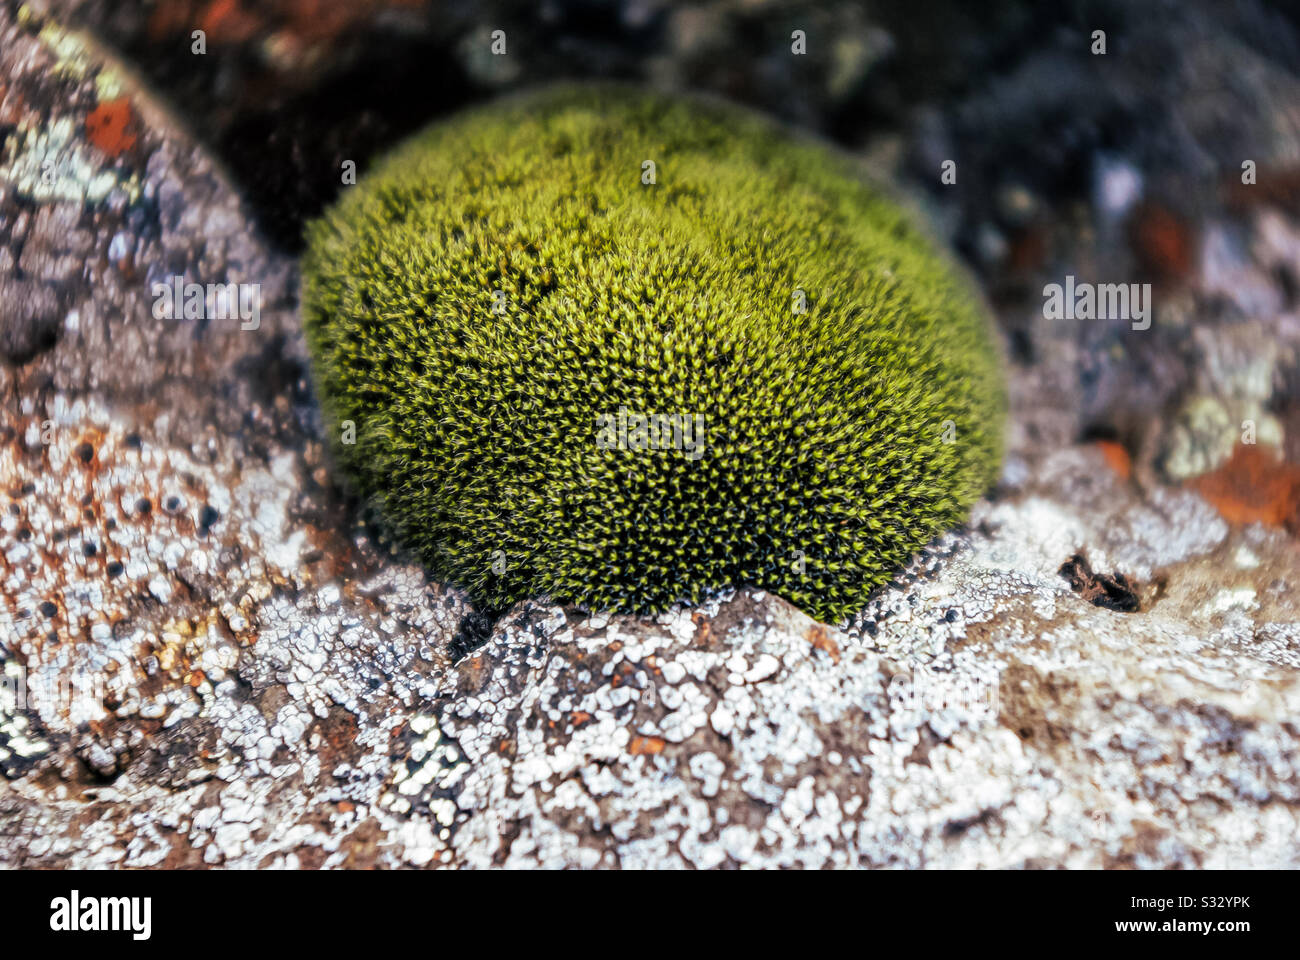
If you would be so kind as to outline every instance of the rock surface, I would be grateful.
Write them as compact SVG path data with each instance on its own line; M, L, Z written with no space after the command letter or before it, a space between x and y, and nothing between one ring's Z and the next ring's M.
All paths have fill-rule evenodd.
M259 242L240 200L202 150L105 54L26 7L0 2L0 301L6 309L0 369L0 866L925 866L1300 866L1300 541L1279 522L1230 525L1224 499L1171 483L1162 459L1177 455L1190 476L1223 462L1200 417L1150 417L1127 446L1079 441L1092 415L1132 388L1134 357L1176 356L1176 372L1143 395L1147 400L1219 403L1231 427L1243 408L1277 416L1278 445L1286 445L1300 327L1286 277L1300 276L1300 219L1285 202L1253 201L1243 219L1208 210L1188 273L1162 299L1148 340L1118 324L1068 336L1028 306L997 299L1004 327L1023 330L1033 357L1012 355L1013 437L1002 482L963 528L939 540L849 624L818 625L777 597L746 589L655 618L603 617L533 601L509 610L487 633L466 598L384 550L332 482L294 310L295 263ZM260 283L260 322L156 319L150 285L178 275L193 283ZM1135 612L1089 603L1088 575L1132 592ZM1070 264L1089 261L1099 235L1054 227ZM1043 262L1031 269L1031 289L1066 272ZM1060 387L1114 383L1079 402Z

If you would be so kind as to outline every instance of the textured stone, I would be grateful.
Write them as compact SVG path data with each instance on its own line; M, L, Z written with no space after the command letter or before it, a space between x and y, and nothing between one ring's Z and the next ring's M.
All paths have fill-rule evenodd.
M1300 609L1300 542L1277 526L1231 526L1196 492L1160 482L1159 460L1178 419L1149 416L1128 477L1102 447L1077 440L1087 417L1061 384L1130 382L1132 357L1160 355L1153 343L1179 343L1169 395L1286 411L1299 329L1283 277L1296 269L1296 212L1259 199L1247 227L1202 247L1183 288L1164 297L1152 340L1136 350L1092 351L1089 343L1134 344L1120 328L1066 338L1021 306L1001 320L1039 346L1035 360L1013 359L1012 447L1001 481L964 528L937 540L848 624L817 624L777 597L748 589L652 619L599 616L534 600L486 626L462 596L382 548L331 480L294 311L295 263L265 247L222 175L154 104L80 38L0 3L5 122L15 125L0 154L0 284L6 307L0 412L0 866L926 866L1300 866ZM150 282L177 274L198 282L260 282L261 325L154 319ZM1122 574L1138 601L1133 613L1094 605L1059 570L1078 554L1097 577ZM125 95L140 123L134 143L112 158L88 139L87 117ZM44 143L68 161L59 191L33 194L26 151ZM1081 230L1070 255L1087 259L1094 236ZM1225 321L1219 300L1242 297ZM1042 266L1030 287L1059 276Z

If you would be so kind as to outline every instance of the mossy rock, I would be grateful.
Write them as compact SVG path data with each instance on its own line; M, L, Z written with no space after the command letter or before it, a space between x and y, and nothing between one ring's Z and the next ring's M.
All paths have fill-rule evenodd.
M477 109L436 125L396 149L309 229L303 268L304 322L329 427L336 442L353 420L356 443L336 443L337 458L394 535L437 575L494 607L542 595L599 610L647 613L733 585L751 584L777 592L824 621L844 618L929 539L962 519L999 470L1005 405L1000 356L977 293L848 158L735 106L599 86L552 89ZM661 421L658 439L636 428L635 415L687 415L689 420ZM630 424L625 441L607 442L621 412Z

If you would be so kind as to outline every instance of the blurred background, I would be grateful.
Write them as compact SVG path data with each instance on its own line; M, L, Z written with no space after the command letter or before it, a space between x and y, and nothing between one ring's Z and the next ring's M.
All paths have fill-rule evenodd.
M127 4L97 0L54 0L52 10L120 51L227 167L267 238L287 252L298 250L303 223L337 195L341 163L354 160L361 176L374 156L426 122L499 93L564 77L620 78L672 90L707 90L754 106L866 156L880 177L900 184L926 206L932 223L980 276L1005 332L1012 359L1034 382L1018 442L1028 449L1086 440L1099 441L1116 464L1150 482L1186 481L1228 464L1245 420L1253 421L1259 441L1300 461L1300 377L1291 351L1297 341L1295 217L1300 211L1300 15L1295 4L1254 0L1018 2L801 3L761 0L670 3L659 0L432 1L413 0L163 0ZM1153 282L1156 323L1145 335L1131 335L1125 322L1044 322L1042 287L1068 275L1087 282ZM1235 468L1254 487L1262 469L1275 481L1273 462L1249 457ZM491 54L491 31L505 30L507 56ZM939 171L946 160L957 162L957 183L943 185ZM1295 524L1290 502L1260 508ZM194 30L204 31L206 55L192 54ZM807 54L791 54L791 36L805 34ZM1242 183L1245 160L1255 166L1255 184Z

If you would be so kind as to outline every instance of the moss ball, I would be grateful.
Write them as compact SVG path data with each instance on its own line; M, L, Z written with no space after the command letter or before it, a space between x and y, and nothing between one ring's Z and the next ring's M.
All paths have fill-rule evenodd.
M929 539L962 519L998 473L1005 402L999 354L978 294L850 159L735 106L604 87L567 87L492 104L433 126L390 153L309 230L303 265L303 311L316 381L339 462L388 530L435 574L493 607L540 595L595 610L648 613L743 583L774 591L824 621L843 619Z

